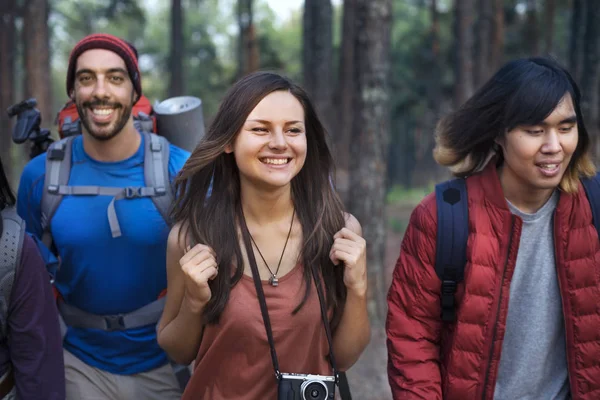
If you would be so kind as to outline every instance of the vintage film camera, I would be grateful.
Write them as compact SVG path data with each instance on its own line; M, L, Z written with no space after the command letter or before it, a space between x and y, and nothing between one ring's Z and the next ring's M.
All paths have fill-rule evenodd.
M304 374L281 373L278 391L278 400L333 400L335 396L335 376L308 375Z

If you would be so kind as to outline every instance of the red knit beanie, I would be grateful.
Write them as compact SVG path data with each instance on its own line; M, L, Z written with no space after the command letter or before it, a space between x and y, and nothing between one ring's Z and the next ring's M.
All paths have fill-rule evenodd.
M77 58L84 52L91 49L103 49L111 51L120 56L124 61L130 78L133 84L134 90L137 92L138 96L142 96L141 77L138 65L135 49L125 41L117 37L107 34L91 34L78 42L72 50L69 60L66 83L67 95L71 96L73 89L75 78L76 66Z

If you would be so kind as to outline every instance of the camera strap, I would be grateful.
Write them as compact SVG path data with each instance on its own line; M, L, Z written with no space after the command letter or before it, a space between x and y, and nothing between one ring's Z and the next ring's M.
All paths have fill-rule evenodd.
M281 373L275 348L269 316L265 297L256 261L251 243L250 234L240 204L239 207L239 221L243 240L252 272L253 278L259 301L264 324L270 348L271 357L277 380L281 379ZM317 288L322 318L329 347L329 356L335 378L336 385L339 385L339 374L333 353L332 337L324 302L324 298L320 282L319 275L314 267L311 267L312 274Z
M238 218L242 232L242 236L246 250L247 255L250 265L252 271L253 279L257 293L264 323L270 348L270 352L275 373L277 380L281 379L281 373L276 352L275 349L273 336L265 298L256 261L251 243L250 235L240 204L239 209Z

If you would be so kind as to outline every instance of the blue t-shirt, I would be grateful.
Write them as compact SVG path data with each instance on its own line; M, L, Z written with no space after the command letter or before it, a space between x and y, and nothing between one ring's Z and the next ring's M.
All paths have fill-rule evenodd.
M61 260L60 268L56 276L55 285L67 303L91 313L105 315L131 312L155 300L166 287L166 245L169 228L150 198L123 199L115 201L115 209L123 235L117 238L112 237L106 212L112 196L64 196L51 222L51 232ZM115 374L129 375L154 369L167 363L167 356L157 344L155 325L123 331L107 331L69 327L63 346L87 364ZM137 152L130 158L117 162L99 162L89 157L84 151L82 137L73 140L70 185L91 185L117 187L144 186L144 137ZM27 231L41 238L41 202L44 182L46 154L42 154L29 162L23 172L18 192L17 206L19 215L27 221ZM172 180L189 156L188 152L170 144L169 174Z

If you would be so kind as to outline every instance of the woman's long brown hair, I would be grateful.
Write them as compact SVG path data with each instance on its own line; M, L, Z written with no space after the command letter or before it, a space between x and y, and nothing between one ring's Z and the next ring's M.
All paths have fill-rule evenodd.
M183 231L194 243L203 243L213 248L216 253L220 271L216 279L209 283L212 293L212 297L203 314L205 323L216 323L227 303L231 289L242 277L244 269L242 254L238 239L236 210L240 203L240 176L233 154L224 153L226 146L233 143L250 113L265 96L276 91L289 91L304 107L307 142L307 153L304 166L291 182L291 194L296 213L302 227L303 242L300 254L300 260L304 268L305 294L294 313L303 306L311 291L311 268L316 266L320 269L325 286L328 306L333 309L332 325L334 329L341 317L346 296L346 289L343 282L343 268L334 266L329 257L334 234L344 226L343 206L333 187L334 165L326 139L326 132L304 90L287 79L277 74L266 72L257 72L244 77L233 86L226 95L205 137L201 140L180 172L175 182L176 198L172 214L173 221L187 227Z

